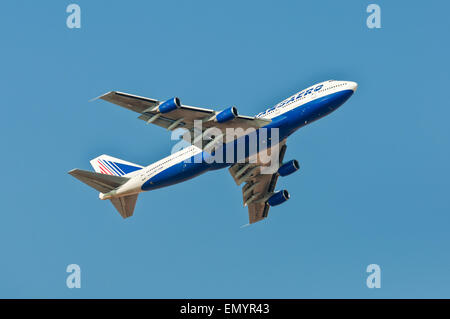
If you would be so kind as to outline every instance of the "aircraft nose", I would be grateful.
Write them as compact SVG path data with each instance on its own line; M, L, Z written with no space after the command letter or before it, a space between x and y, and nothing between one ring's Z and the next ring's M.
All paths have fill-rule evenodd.
M355 82L349 81L348 83L350 87L353 91L354 92L357 90L358 86L359 85Z

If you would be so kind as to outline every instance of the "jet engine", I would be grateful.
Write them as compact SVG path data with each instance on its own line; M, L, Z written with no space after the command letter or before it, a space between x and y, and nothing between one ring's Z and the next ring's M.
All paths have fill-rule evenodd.
M276 206L281 204L288 200L290 197L290 196L287 190L281 190L275 193L269 198L268 203L271 206Z
M294 159L295 160L292 160L283 164L278 170L279 175L284 177L285 176L289 175L297 171L300 167L298 161Z
M233 106L222 111L216 115L216 121L220 123L223 123L232 120L238 116L238 112L236 107Z
M180 99L178 97L174 97L174 98L168 100L160 104L158 107L160 113L167 113L177 109L181 107Z

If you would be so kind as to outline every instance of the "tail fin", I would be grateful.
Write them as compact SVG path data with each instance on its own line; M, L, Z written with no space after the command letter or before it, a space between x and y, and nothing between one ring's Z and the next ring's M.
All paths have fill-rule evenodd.
M143 168L143 166L129 162L107 155L102 155L98 157L91 160L90 162L92 166L97 173L116 176L125 176L135 171L139 170Z
M78 169L74 169L70 171L69 170L69 174L102 193L107 193L113 190L127 182L130 179L126 177L108 175L100 173L96 173L88 171ZM138 194L131 195L120 197L110 199L112 203L118 211L123 218L131 217L133 214L138 195Z

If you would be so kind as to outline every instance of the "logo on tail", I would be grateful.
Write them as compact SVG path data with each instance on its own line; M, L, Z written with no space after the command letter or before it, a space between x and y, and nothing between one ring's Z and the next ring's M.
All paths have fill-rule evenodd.
M96 172L108 175L121 176L125 176L144 167L130 162L119 159L106 155L102 155L90 161L92 166Z

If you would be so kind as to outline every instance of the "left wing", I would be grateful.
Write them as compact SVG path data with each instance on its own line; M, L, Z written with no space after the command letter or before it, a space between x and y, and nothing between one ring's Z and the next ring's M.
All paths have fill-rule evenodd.
M180 102L178 98L162 102L157 100L116 91L111 91L99 97L101 99L118 105L141 114L138 118L147 122L160 126L169 130L174 130L178 128L184 128L190 131L191 139L187 142L194 143L194 138L200 136L197 140L201 140L203 148L208 144L208 140L203 139L203 134L206 134L207 129L214 127L219 129L222 133L222 137L225 136L225 128L242 128L244 131L250 128L256 129L268 124L271 120L247 116L238 115L236 108L229 108L228 111L229 120L222 122L218 118L219 112L209 109L183 105ZM194 132L194 121L201 121L202 132ZM168 102L171 107L165 107ZM245 134L240 134L237 138ZM218 136L213 136L211 140Z
M279 176L278 172L271 174L261 174L261 169L264 165L243 163L241 164L235 164L230 167L229 170L237 185L239 185L245 182L244 186L242 188L243 200L244 206L248 206L249 222L251 224L259 221L267 217L270 206L268 203L269 198L274 194L275 187ZM279 163L282 163L287 148L285 139L278 144L279 148Z

